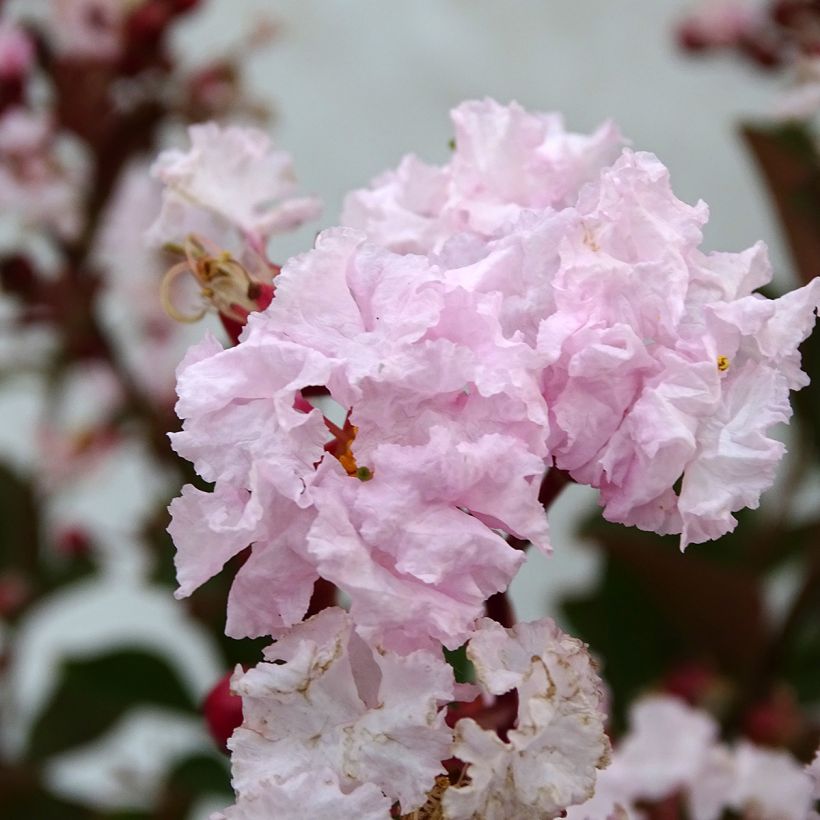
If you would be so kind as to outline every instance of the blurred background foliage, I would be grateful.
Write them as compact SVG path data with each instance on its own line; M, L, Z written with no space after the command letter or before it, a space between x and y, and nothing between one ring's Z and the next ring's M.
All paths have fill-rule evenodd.
M137 635L63 653L40 675L49 681L22 738L6 736L16 716L14 674L34 617L49 618L49 601L68 590L82 596L88 582L110 574L118 559L101 541L106 534L77 524L53 499L99 459L119 459L121 450L137 440L157 481L149 487L133 483L128 491L147 497L131 537L144 553L134 574L170 600L175 583L165 506L191 472L168 448L164 433L175 428L171 365L164 386L154 390L132 366L127 348L144 340L185 349L149 309L134 341L117 339L119 329L102 320L102 303L116 278L96 250L119 187L134 162L151 159L173 130L210 117L270 122L270 113L244 90L239 55L271 37L274 25L257 27L233 54L182 67L171 48L171 33L198 4L189 0L138 0L110 25L118 44L106 54L61 50L48 11L23 23L34 48L32 77L0 76L0 118L19 107L37 108L44 87L53 135L68 136L79 149L86 184L78 186L80 229L68 236L47 228L37 241L0 252L1 298L11 306L3 315L0 386L24 374L41 379L43 395L53 398L68 390L73 379L101 365L114 387L115 399L93 423L45 440L34 469L10 461L0 464L0 666L4 742L0 746L0 817L18 820L168 820L205 816L203 805L227 805L231 795L227 761L202 731L171 755L157 782L114 781L112 797L96 802L71 793L54 772L60 757L101 741L131 714L147 708L167 722L180 718L201 727L204 686L195 686L168 654ZM589 515L580 536L599 557L596 585L563 601L562 616L572 633L590 642L612 692L613 734L622 730L628 705L642 692L664 688L721 716L728 735L745 734L760 743L788 748L804 760L817 745L820 684L820 523L816 487L820 454L820 377L796 397L789 457L777 488L760 510L742 513L736 532L718 543L692 547L682 556L676 541L605 523L597 512ZM792 254L796 278L806 281L820 271L820 169L816 136L808 126L745 126L738 138L756 164ZM265 641L233 641L223 635L226 597L236 562L185 601L184 615L207 641L212 682L237 664L255 664ZM805 370L820 374L820 335L804 344ZM157 257L141 270L149 287L157 288L167 261ZM93 18L94 3L88 0L89 26L109 26ZM769 68L772 61L748 47L747 53ZM131 96L123 107L113 89ZM93 379L80 389L94 393Z

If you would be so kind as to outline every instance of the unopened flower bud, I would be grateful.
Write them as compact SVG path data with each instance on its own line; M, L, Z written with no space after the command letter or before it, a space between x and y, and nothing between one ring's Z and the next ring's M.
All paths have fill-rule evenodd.
M231 678L233 673L229 672L219 680L206 697L203 703L203 712L209 732L221 751L227 751L227 742L236 728L241 725L243 718L241 698L231 692Z
M162 3L155 0L149 2L137 8L127 19L125 29L126 39L133 43L151 43L157 41L164 31L168 24L172 15L172 10Z
M58 553L63 556L72 559L83 558L89 555L92 544L90 536L85 530L80 527L69 527L60 532L57 537L56 546Z
M798 705L792 692L785 688L778 688L766 698L757 702L745 713L742 723L742 731L746 736L757 744L778 747L791 745L799 734L803 723Z

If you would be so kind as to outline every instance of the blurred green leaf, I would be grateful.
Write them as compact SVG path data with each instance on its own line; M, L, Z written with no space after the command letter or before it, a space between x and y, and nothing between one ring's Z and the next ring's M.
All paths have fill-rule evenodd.
M0 464L0 569L15 569L32 573L36 572L39 553L39 507L34 490L30 482L16 473L6 465Z
M132 707L146 704L163 706L191 712L197 712L197 706L167 662L159 657L138 649L119 650L89 659L73 659L66 662L58 675L58 685L50 701L34 725L29 743L28 757L38 760L89 742L107 730Z
M0 817L4 820L97 820L98 815L90 809L59 798L45 790L39 774L35 769L24 767L5 767L0 760Z
M566 602L564 609L574 633L588 642L604 661L603 674L614 691L616 723L623 719L624 704L634 698L645 687L655 685L673 664L687 659L707 660L732 677L744 677L756 669L767 651L770 639L760 574L747 569L755 539L763 530L752 523L757 514L746 512L735 533L715 543L690 547L684 556L679 550L677 537L665 538L601 521L599 515L587 522L583 532L605 553L605 568L598 587L586 594Z
M189 757L183 760L174 766L167 779L168 787L174 790L184 791L192 796L198 797L207 794L223 794L232 799L233 793L230 780L230 770L227 757L223 758L203 754Z
M659 611L640 580L620 561L607 556L600 584L594 591L564 602L563 610L571 626L571 633L589 643L592 650L602 661L602 673L613 692L613 721L617 727L623 727L626 705L642 690L656 681L680 653L680 642L674 629Z

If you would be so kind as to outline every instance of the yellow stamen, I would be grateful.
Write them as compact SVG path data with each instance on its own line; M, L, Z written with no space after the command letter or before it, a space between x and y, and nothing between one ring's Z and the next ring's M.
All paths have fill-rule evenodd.
M717 358L717 367L720 372L724 372L728 370L730 366L730 361L727 357L723 355L719 355Z
M244 323L249 313L257 309L258 305L252 295L259 287L259 282L228 252L214 246L191 234L182 246L168 246L168 250L184 252L186 260L171 267L163 278L160 289L161 302L168 315L178 321L189 323L197 321L205 315L209 306L215 308L219 313ZM194 313L183 313L175 307L171 297L171 289L178 278L184 274L191 274L200 285L200 293L207 305Z

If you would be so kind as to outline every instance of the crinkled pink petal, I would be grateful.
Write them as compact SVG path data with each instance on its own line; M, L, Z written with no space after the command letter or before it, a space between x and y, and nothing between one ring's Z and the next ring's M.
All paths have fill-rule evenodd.
M603 696L601 682L584 644L562 633L551 620L519 624L508 630L488 619L482 620L467 649L480 682L490 692L498 695L515 688L519 697L516 727L508 732L509 742L502 741L495 732L482 729L471 719L461 719L456 725L455 756L468 764L468 785L448 788L442 801L447 820L465 820L476 817L499 820L558 816L566 807L583 802L593 795L597 769L605 766L609 758L609 743L604 731Z
M341 588L351 598L351 612L362 635L369 641L402 653L433 646L431 638L454 650L467 638L477 617L481 614L484 600L493 593L505 589L523 559L523 554L509 547L503 539L466 512L440 502L426 503L415 497L404 498L390 483L389 464L376 467L373 480L365 482L329 471L312 489L318 513L308 538L308 550L320 574Z
M179 586L176 594L178 598L186 597L202 584L221 570L225 562L256 540L261 530L262 509L248 492L220 486L212 492L204 492L186 484L180 497L173 500L169 508L172 519L168 529L177 550L175 561Z
M271 779L260 781L253 790L239 795L236 805L210 816L210 820L303 820L310 818L355 818L359 820L389 820L391 803L374 784L365 784L345 793L341 790L338 777L330 768L302 772L281 783Z
M486 237L502 236L526 210L573 205L580 189L616 157L624 141L615 127L608 122L590 136L567 133L558 114L531 114L515 103L505 106L489 100L465 102L451 113L455 129L454 154L450 163L440 168L428 166L413 156L405 157L396 171L387 173L372 181L370 188L350 193L345 202L342 224L363 229L378 244L401 253L428 253L442 250L454 235L467 231Z
M462 103L451 114L455 129L455 151L452 165L455 184L466 202L471 198L502 204L511 203L532 208L541 208L573 204L573 198L585 183L595 178L600 169L610 163L620 151L623 141L616 127L608 122L590 136L566 133L561 115L530 113L514 102L507 106L486 99ZM471 221L477 221L475 212Z
M274 149L267 135L257 129L232 126L224 128L211 122L189 127L191 147L188 151L168 150L161 154L151 172L166 185L163 209L149 233L151 240L159 244L171 241L180 242L193 230L202 229L201 218L216 218L212 225L222 224L224 230L231 227L263 244L274 234L290 229L318 215L320 207L317 200L306 198L294 199L295 181L291 158L287 152ZM212 233L209 238L223 245L227 244Z
M422 651L402 657L388 652L372 653L355 634L350 616L338 608L327 609L291 630L265 652L267 659L276 663L263 663L234 679L234 690L243 697L244 722L231 739L234 786L240 795L253 793L255 783L266 780L282 784L303 773L332 769L345 792L373 783L392 800L400 800L404 812L422 806L437 774L443 772L440 761L448 755L451 736L440 707L453 697L452 669L439 657Z
M313 564L303 557L306 534L313 520L313 512L296 508L288 502L277 501L270 506L275 509L278 504L279 515L272 518L280 527L254 543L251 553L234 578L228 600L225 632L229 637L240 638L273 635L301 621L307 611L318 575Z

